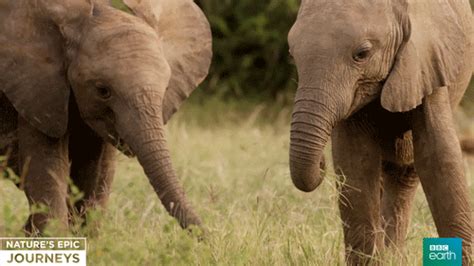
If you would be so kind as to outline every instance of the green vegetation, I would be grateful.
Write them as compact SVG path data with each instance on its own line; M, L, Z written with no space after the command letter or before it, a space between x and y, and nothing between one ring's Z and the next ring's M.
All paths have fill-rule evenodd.
M337 194L334 174L329 174L322 186L310 194L299 192L291 183L288 166L289 124L290 108L260 105L254 108L252 103L246 104L236 102L225 104L216 100L210 100L206 105L186 104L168 126L168 133L174 164L192 202L203 219L209 231L205 241L199 242L188 233L181 230L176 222L165 212L137 162L133 159L121 157L107 213L102 217L97 218L102 224L101 230L88 238L89 247L88 260L90 265L240 265L343 265L344 254L342 230L337 207ZM408 236L406 256L398 254L385 254L380 259L387 265L420 265L422 250L422 237L437 236L428 207L420 188L414 207L414 215ZM0 182L0 236L22 236L21 228L28 214L27 203L23 193L16 188L12 182L4 180ZM474 196L474 164L471 158L469 172L470 190Z
M287 35L296 17L299 5L299 0L271 0L263 1L245 0L233 1L199 0L198 2L209 19L213 32L214 58L209 77L202 87L209 93L230 97L238 97L273 98L278 94L296 88L295 69L292 63L288 52Z

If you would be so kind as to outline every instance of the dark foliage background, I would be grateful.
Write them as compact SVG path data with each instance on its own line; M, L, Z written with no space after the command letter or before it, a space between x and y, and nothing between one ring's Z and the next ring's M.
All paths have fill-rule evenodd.
M238 97L275 98L278 94L295 88L295 70L288 52L287 34L296 17L300 0L199 0L197 2L207 16L212 26L214 45L214 58L209 77L202 87L204 91L224 97Z

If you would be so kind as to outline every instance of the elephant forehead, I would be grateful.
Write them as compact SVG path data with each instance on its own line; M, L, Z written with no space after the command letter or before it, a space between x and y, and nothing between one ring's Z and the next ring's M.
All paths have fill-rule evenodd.
M162 53L162 43L156 32L146 23L134 16L121 12L114 12L112 8L104 8L103 6L98 15L94 17L87 24L81 38L80 42L81 52L90 56L98 57L109 54L118 55L132 53L136 55L145 54L149 56Z
M373 11L379 12L383 12L392 5L391 0L365 0L345 1L323 0L303 0L302 3L300 13L302 15L308 15L305 13L314 13L315 10L318 10L323 13L326 12L336 15L345 15L353 13L361 12L365 13Z
M380 38L386 34L391 28L392 23L389 18L393 16L390 8L380 5L369 6L360 4L367 1L357 1L344 5L336 2L326 3L326 1L315 1L315 3L304 5L289 35L290 46L304 45L330 48L339 45L352 45L352 42L370 38ZM357 6L352 9L352 5Z
M126 29L121 31L116 31L112 34L108 33L103 36L99 36L97 40L91 39L83 43L77 56L73 61L71 65L72 72L77 72L76 78L81 79L99 79L106 80L117 83L152 84L159 84L159 87L166 87L170 78L170 68L163 52L159 39L155 35L135 29Z
M137 27L125 25L118 25L117 27L111 28L96 29L85 37L81 43L82 52L97 56L103 54L135 52L144 53L161 53L161 41L155 33L146 29L145 27Z

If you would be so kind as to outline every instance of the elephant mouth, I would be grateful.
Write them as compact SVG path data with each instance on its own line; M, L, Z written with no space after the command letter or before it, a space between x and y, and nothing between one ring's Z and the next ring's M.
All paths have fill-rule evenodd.
M344 119L346 119L361 109L369 103L381 96L381 89L382 85L377 82L364 82L359 85L354 94L352 103Z
M135 155L135 154L131 149L129 145L121 138L118 138L118 140L115 146L118 150L128 157L134 157Z

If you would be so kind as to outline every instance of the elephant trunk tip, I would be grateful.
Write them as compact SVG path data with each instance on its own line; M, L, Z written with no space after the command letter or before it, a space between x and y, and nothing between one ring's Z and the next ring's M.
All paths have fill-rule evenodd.
M305 165L305 166L299 164L299 163L290 160L290 171L293 184L300 190L304 192L311 192L321 185L322 181L323 181L323 177L320 172L320 169L325 169L325 162L323 157L319 164L315 164L310 166Z
M177 217L179 221L180 225L183 229L187 229L192 230L193 228L197 228L202 229L202 222L200 218L193 212L194 213L191 213L190 217Z

